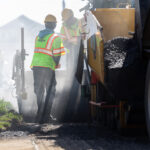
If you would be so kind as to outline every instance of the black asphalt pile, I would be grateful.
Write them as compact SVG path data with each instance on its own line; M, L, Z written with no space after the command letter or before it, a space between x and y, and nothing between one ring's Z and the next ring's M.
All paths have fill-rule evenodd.
M28 123L22 122L22 123L17 125L14 127L10 129L10 131L15 132L24 132L29 134L32 133L39 131L41 128L40 124L34 123Z
M136 44L135 44L133 39L125 37L116 37L111 40L107 41L104 45L104 57L105 63L109 69L116 68L120 68L129 66L134 60L133 60L137 54L136 55L137 49ZM129 55L134 55L132 56Z
M104 45L104 54L105 74L105 82L109 91L111 96L107 99L113 100L111 99L118 99L135 100L133 99L139 100L141 99L143 95L144 79L144 67L142 63L139 58L139 52L137 46L137 44L134 39L123 37L116 37L111 40L107 41Z

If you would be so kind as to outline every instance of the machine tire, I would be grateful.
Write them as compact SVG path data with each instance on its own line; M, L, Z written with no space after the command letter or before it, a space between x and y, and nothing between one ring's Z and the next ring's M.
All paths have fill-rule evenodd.
M148 135L150 138L150 61L149 61L147 69L146 77L145 90L145 109L146 123Z

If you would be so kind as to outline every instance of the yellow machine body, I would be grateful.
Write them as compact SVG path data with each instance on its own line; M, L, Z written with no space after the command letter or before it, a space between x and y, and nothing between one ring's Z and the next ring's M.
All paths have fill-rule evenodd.
M104 85L105 85L104 80L105 75L104 68L104 43L108 41L108 40L112 40L114 38L119 36L121 37L125 37L132 38L135 31L135 9L133 8L127 8L129 9L123 8L99 8L92 12L99 22L103 28L103 37L100 33L96 33L95 38L96 36L96 46L93 46L92 43L92 39L91 37L88 41L88 63L92 70L93 71L95 72L99 81ZM91 85L91 100L92 102L96 102L96 85ZM91 115L93 119L96 115L96 107L91 105ZM124 122L122 123L123 125L121 126L125 126ZM96 49L96 50L94 49L95 47Z
M96 57L94 57L93 49L91 43L91 39L88 40L88 62L91 68L97 75L99 79L103 84L104 82L104 55L103 57L104 49L104 43L107 42L107 41L119 36L123 37L127 37L132 38L135 31L135 9L133 8L98 8L100 9L96 9L96 11L92 11L92 12L99 22L103 28L103 40L101 34L97 35L96 33L96 36L100 36L100 40L96 42L97 46L96 47Z
M104 83L104 62L103 49L104 51L103 44L104 44L102 39L100 33L97 33L96 36L97 40L96 41L96 56L94 59L94 55L93 50L91 44L91 39L89 39L88 44L88 62L90 66L93 70L98 75L98 79L103 83Z
M97 19L99 21L103 28L104 42L105 42L112 39L113 38L118 36L127 37L132 37L132 35L130 35L130 32L135 32L135 9L133 8L127 8L129 9L123 8L99 8L92 12Z

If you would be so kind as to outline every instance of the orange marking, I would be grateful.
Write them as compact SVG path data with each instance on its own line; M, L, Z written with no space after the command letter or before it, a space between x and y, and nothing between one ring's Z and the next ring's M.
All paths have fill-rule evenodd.
M60 36L56 36L56 38L55 36L51 43L50 49L51 49L53 42L57 37L58 37Z
M65 53L65 51L61 51L63 52L55 53L54 54L54 55L57 54Z
M45 54L51 56L52 56L52 55L42 52L33 52L36 53L40 53Z
M57 50L65 48L63 47L59 47L61 48L54 49L52 50Z
M49 38L47 42L46 46L46 48L48 44L50 39L54 34L54 32Z
M38 47L35 47L35 49L41 49L49 51L49 49L42 48Z

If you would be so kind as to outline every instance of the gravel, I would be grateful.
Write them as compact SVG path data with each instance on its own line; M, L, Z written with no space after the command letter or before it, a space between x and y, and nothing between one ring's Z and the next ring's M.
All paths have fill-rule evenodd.
M0 134L0 138L11 138L22 137L26 137L27 136L27 132L19 131L4 131L6 132L1 132Z
M130 65L131 62L128 61L130 61L129 58L126 62L127 54L129 55L131 52L135 52L136 50L136 48L133 42L134 42L134 40L130 38L124 37L116 37L111 40L107 41L104 45L104 59L108 66L106 66L110 69L115 68L122 68L122 67ZM132 58L133 59L135 56Z

